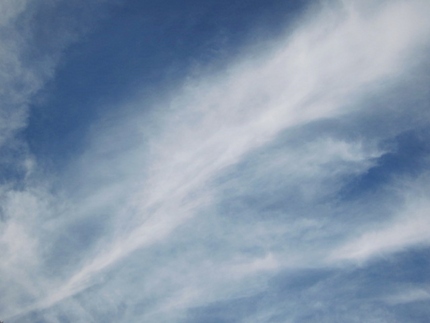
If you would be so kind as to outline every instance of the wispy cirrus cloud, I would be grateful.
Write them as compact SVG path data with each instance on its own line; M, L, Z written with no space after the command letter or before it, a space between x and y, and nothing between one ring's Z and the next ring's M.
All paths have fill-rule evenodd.
M145 185L148 189L144 189L139 200L134 207L136 218L143 217L145 224L127 233L127 238L120 237L117 243L124 248L113 247L111 252L112 260L100 257L100 267L93 264L98 270L141 245L149 236L139 231L148 229L147 212L158 203L164 202L160 209L170 208L165 203L167 196L172 208L186 207L183 200L225 168L238 162L243 156L273 139L281 131L289 127L305 124L323 117L330 118L344 113L351 96L360 96L365 90L366 85L371 86L401 72L404 50L408 50L422 29L410 28L415 24L418 13L408 7L402 30L404 35L394 41L386 36L390 31L390 23L397 24L397 19L391 22L392 12L400 12L404 6L396 3L372 18L350 14L347 19L330 11L337 22L327 22L326 15L322 15L292 35L284 45L275 49L264 58L242 62L210 81L198 80L187 85L186 91L173 100L169 114L162 123L163 131L149 142L151 152L149 166L150 172L145 178ZM175 222L182 223L180 214L172 218L169 212L155 211L160 214L148 220L165 224L158 230L161 237L175 227ZM373 37L362 37L371 28ZM105 167L110 171L115 167Z
M202 74L178 84L167 97L148 100L137 97L110 110L126 110L122 118L110 111L94 128L82 155L74 158L61 176L60 192L52 194L40 184L37 174L22 192L8 192L5 213L12 219L6 222L2 242L10 249L4 270L8 275L25 258L25 268L8 288L14 296L7 299L10 306L5 316L11 320L31 320L27 313L36 313L48 321L57 321L62 314L73 320L98 320L116 315L129 321L191 321L190 309L220 301L248 297L264 292L270 278L290 269L335 267L346 259L366 260L381 252L390 253L422 242L426 239L426 203L414 217L390 224L393 216L379 217L378 211L390 212L390 206L382 205L371 213L382 229L368 232L369 218L358 219L362 210L338 195L347 183L363 176L377 165L390 148L382 143L400 134L395 125L384 133L367 134L364 126L355 128L358 135L337 132L323 123L329 120L338 126L350 119L372 114L368 98L389 93L421 62L429 38L428 3L417 1L381 2L373 6L346 1L316 8L283 36L257 51L251 47L226 65L225 69L214 74ZM276 309L256 316L267 320L280 309ZM379 107L396 114L390 107ZM320 289L311 296L318 299Z

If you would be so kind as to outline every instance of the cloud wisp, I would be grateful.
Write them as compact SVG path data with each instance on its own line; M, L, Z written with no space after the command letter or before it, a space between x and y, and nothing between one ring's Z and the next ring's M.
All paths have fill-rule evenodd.
M331 261L347 260L351 261L362 262L375 257L406 250L407 248L425 246L430 244L430 237L429 233L430 221L428 214L429 205L426 197L428 190L426 183L429 174L423 173L419 179L412 183L400 185L399 191L406 196L401 198L405 200L403 207L392 219L380 224L378 228L369 229L358 237L348 242L332 253L331 257Z
M51 194L35 175L23 190L6 192L2 244L8 252L2 269L17 285L10 284L6 318L30 320L31 313L44 316L45 320L57 322L62 314L77 321L96 321L103 317L95 300L113 305L114 314L132 321L186 321L189 308L262 293L271 277L301 268L337 268L338 264L364 262L382 253L391 253L428 242L427 189L420 181L415 182L423 191L421 200L407 199L402 205L405 211L398 216L378 217L378 211L389 212L390 208L384 205L372 211L376 219L352 221L338 214L352 205L342 200L339 193L347 182L365 175L390 150L382 143L398 135L394 126L390 134L367 134L365 129L358 129L360 136L342 135L323 127L324 122L341 123L348 119L372 114L369 98L387 94L423 62L423 53L430 39L429 6L424 0L373 2L357 4L353 1L317 5L281 38L268 42L264 50L250 46L217 73L203 73L178 84L167 98L160 98L143 110L149 100L137 98L111 109L128 111L125 117L118 119L113 111L95 126L82 155L74 158L61 178L62 193ZM76 262L57 260L64 253ZM259 316L263 322L272 314L263 311ZM380 229L365 230L378 220ZM394 196L393 190L381 190L380 194ZM357 215L362 209L357 208L348 215ZM59 244L64 238L70 245Z

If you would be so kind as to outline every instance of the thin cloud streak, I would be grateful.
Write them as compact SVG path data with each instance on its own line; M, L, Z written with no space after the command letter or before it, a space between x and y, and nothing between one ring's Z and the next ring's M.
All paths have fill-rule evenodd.
M391 295L383 299L389 304L395 306L397 305L410 303L420 301L425 301L430 299L430 292L428 287L427 285L427 289L423 288L411 288L407 286L402 286L406 289L402 291L397 293L398 294Z

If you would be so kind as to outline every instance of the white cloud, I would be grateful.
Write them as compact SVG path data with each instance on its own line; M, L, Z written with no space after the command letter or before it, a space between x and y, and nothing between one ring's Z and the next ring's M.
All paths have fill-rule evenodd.
M307 22L265 52L245 54L216 75L202 75L173 91L170 98L160 100L153 108L153 117L150 121L132 110L146 103L143 99L128 103L131 113L126 120L115 120L114 125L95 125L92 141L84 155L72 165L65 177L65 201L58 197L57 205L75 205L50 222L43 216L37 224L49 226L44 232L49 233L68 227L70 223L106 214L107 229L100 235L99 240L82 253L81 263L69 265L75 270L65 278L51 279L47 268L40 268L42 296L28 306L13 305L10 315L53 306L97 283L96 277L128 260L128 256L142 249L156 248L172 239L173 233L198 216L205 218L205 210L214 200L214 179L258 149L275 140L283 131L323 119L336 118L358 109L356 105L362 96L389 86L408 72L429 35L428 5L421 1L392 1L381 4L377 11L370 13L355 6L327 9L317 15L309 15ZM287 222L278 235L292 235L290 248L239 258L221 257L221 263L211 265L224 269L225 275L211 273L209 280L205 275L211 267L204 260L212 255L186 256L195 262L193 267L176 255L161 272L152 268L145 278L153 282L147 287L146 292L159 292L160 298L152 310L161 312L173 307L181 309L237 294L244 285L242 278L283 268L323 263L322 255L328 247L323 242L308 253L309 245L297 247L302 242L316 242L320 236L298 236L310 227L324 228L321 222L297 221L294 230L286 228L292 224ZM327 188L323 182L347 175L354 176L367 171L384 152L372 146L342 139L322 138L299 147L288 147L284 160L276 160L297 183L309 192L312 186ZM414 213L413 220L403 220L379 231L370 232L333 253L332 260L365 259L381 251L390 251L424 241L430 228L423 209ZM37 232L23 222L9 224L8 233L19 239L16 248L29 243L28 232L38 247ZM242 247L243 241L250 242L254 231L247 234L239 229L241 235L228 241ZM270 250L273 231L258 228L262 241L269 241L266 247ZM170 284L177 287L176 297L169 298L169 288L163 280L167 277ZM309 197L310 202L317 195L325 194L316 189Z
M384 301L391 305L395 305L404 304L415 302L426 301L430 300L430 292L428 286L419 287L401 286L403 290L392 294L384 298Z
M17 308L26 308L36 300L46 295L44 293L50 284L43 275L45 244L47 238L44 234L46 220L55 216L62 202L58 201L52 202L53 196L47 191L47 179L36 178L32 172L37 168L37 162L29 151L20 133L28 124L29 107L33 102L35 96L54 75L54 71L63 51L79 33L75 29L74 18L61 25L69 29L64 34L58 26L51 26L52 37L42 44L38 43L41 22L35 17L49 7L61 6L60 2L50 2L11 0L5 0L0 2L0 157L1 173L0 196L0 248L2 256L0 267L0 285L3 293L0 304L0 310L4 316L16 312ZM52 21L43 21L44 26L48 27ZM85 23L80 23L79 28L84 29Z
M338 261L347 260L357 262L363 262L375 257L379 257L406 250L411 247L428 246L430 243L430 204L428 198L428 188L425 183L428 176L424 173L415 183L407 185L403 183L399 189L401 196L405 201L402 209L388 220L375 224L357 237L352 239L334 251L329 257L330 261ZM399 183L394 183L391 185L399 185Z

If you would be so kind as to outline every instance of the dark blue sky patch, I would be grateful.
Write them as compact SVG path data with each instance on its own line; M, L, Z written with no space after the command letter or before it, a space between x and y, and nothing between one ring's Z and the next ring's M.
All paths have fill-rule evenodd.
M375 193L380 190L391 181L396 178L406 178L413 179L420 175L429 166L430 148L429 140L430 136L428 129L415 129L401 134L382 144L391 147L391 151L381 156L377 161L377 165L373 167L367 172L361 176L351 181L344 189L342 193L345 196L359 196L360 194Z
M116 6L110 6L110 10L105 9L110 20L102 19L96 29L84 39L67 50L61 68L57 71L55 79L48 87L47 99L42 106L33 107L26 133L31 149L42 159L52 159L50 167L54 168L78 152L86 135L89 125L115 103L123 101L129 94L144 90L150 96L156 96L185 76L192 69L197 65L213 64L227 60L253 37L265 38L265 33L271 37L282 32L289 21L293 22L295 17L305 8L307 1L288 1L284 2L255 0L251 1L195 1L175 2L162 0L157 2L127 1ZM41 46L47 41L47 27L42 27L39 41ZM140 109L149 109L143 105Z
M430 249L427 247L417 247L404 251L375 261L369 264L366 270L362 271L358 270L359 274L367 277L369 286L376 281L383 283L385 280L385 285L389 286L388 282L394 282L405 283L410 282L416 284L426 284L430 282L430 276L427 274L430 269Z

